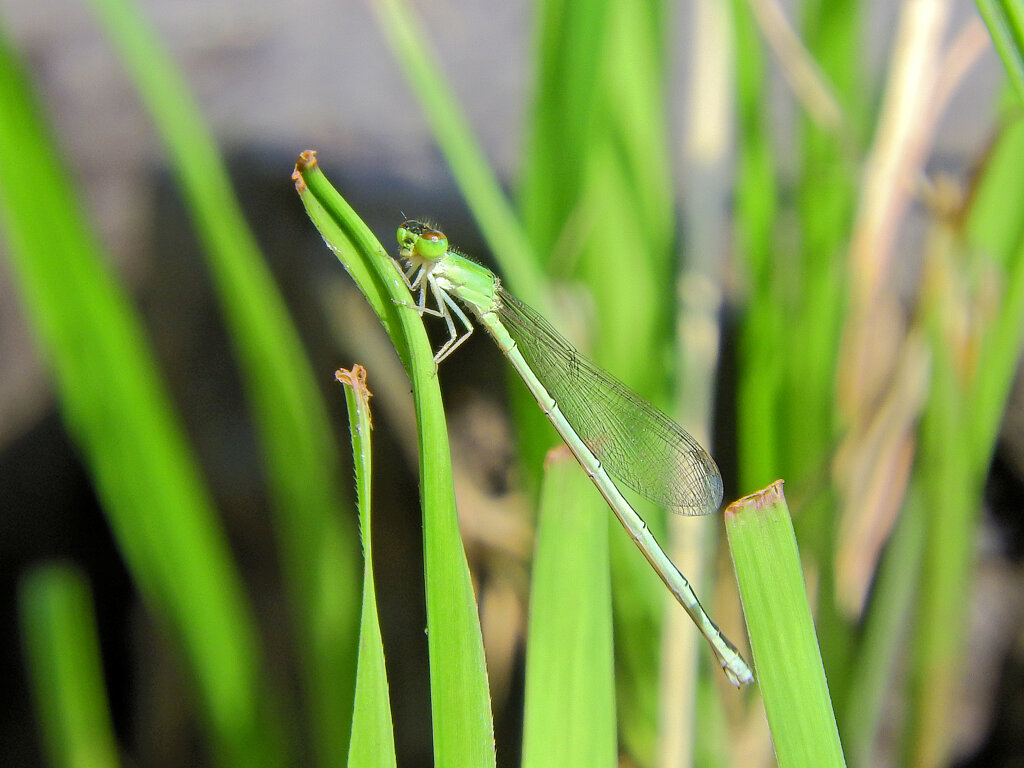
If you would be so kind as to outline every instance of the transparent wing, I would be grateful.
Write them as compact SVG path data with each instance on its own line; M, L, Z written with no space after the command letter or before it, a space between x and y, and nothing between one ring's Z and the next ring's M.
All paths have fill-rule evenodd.
M683 515L701 515L718 509L723 495L722 479L717 465L695 439L656 407L582 355L536 312L500 288L497 315L532 370L559 407L570 425L611 474L645 497Z

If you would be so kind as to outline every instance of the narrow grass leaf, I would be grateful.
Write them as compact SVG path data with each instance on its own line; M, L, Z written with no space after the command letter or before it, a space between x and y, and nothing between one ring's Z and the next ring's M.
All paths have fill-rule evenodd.
M909 488L907 500L887 545L874 583L854 666L858 673L852 677L847 691L841 731L849 764L855 768L869 768L876 763L875 749L887 704L892 700L901 654L904 650L917 595L927 520L919 479Z
M960 378L945 334L935 333L932 346L934 358L932 392L921 423L921 441L917 470L924 479L922 492L928 515L920 584L918 616L913 648L909 728L912 765L939 765L947 762L952 740L948 720L963 665L957 663L963 651L967 603L977 534L978 496L982 486L974 471L978 463L966 455L962 435L967 434L967 416ZM948 317L948 304L940 303L932 309Z
M44 749L53 768L113 768L119 765L118 752L109 711L91 594L84 576L73 566L62 564L49 564L32 570L22 581L19 596L22 631L38 718L42 731Z
M1017 117L1004 130L988 161L968 216L966 228L970 246L980 254L984 270L993 278L998 298L996 311L989 316L990 325L983 331L975 371L973 415L969 422L973 447L971 454L986 465L992 453L1024 344L1024 220L1007 212L1024 208L1024 176L1019 172L1024 163L1024 119ZM984 295L979 298L980 305L993 305L992 296Z
M293 177L301 199L316 226L378 314L393 339L412 381L420 451L421 493L423 506L425 574L435 765L481 768L495 763L492 720L481 633L472 584L458 528L448 438L433 355L421 319L410 305L414 303L396 265L366 226L319 170L313 151L301 155Z
M351 768L388 768L397 764L384 651L379 624L373 572L372 517L372 475L370 393L367 384L367 371L356 363L351 371L340 369L335 376L345 387L354 461L364 566L362 606L351 739L349 743L348 764Z
M1019 98L1024 102L1024 4L1019 0L976 0L977 7L988 28L994 44L1002 60L1008 76Z
M606 60L610 3L605 0L547 0L536 5L535 40L536 73L532 106L527 125L526 159L519 191L519 206L528 235L544 261L548 261L567 224L576 214L583 199L597 122L601 116Z
M778 295L781 273L774 258L780 206L774 152L772 148L768 81L766 59L749 4L746 0L733 0L734 46L736 53L736 102L738 139L735 224L738 256L744 260L751 288L740 333L740 359L737 403L738 413L738 483L740 487L761 487L777 475L782 443L778 413L785 368L783 357L775 352L778 338L783 335L785 313Z
M524 301L542 311L548 306L537 255L464 117L456 98L440 73L440 67L431 55L429 40L423 34L430 26L422 21L412 5L401 0L374 0L373 5L380 21L380 27L392 48L447 160L458 184L509 284Z
M966 218L967 254L961 253L962 233L941 228L928 254L922 312L934 360L931 393L922 421L918 469L928 513L922 569L918 618L914 640L909 723L911 759L919 766L947 762L952 746L949 724L960 683L970 591L975 557L981 494L1024 339L1024 231L1019 221L1005 212L1021 205L1024 191L1016 172L1024 155L1024 134L1018 119L1008 126L990 155ZM968 327L953 318L968 317L973 321Z
M223 160L195 101L157 36L133 0L94 0L93 6L121 56L162 139L200 237L236 353L262 445L270 493L273 500L287 586L301 648L300 655L315 753L322 766L341 766L347 739L336 723L350 720L356 640L358 567L354 525L343 525L337 513L342 507L338 451L329 428L327 412L295 328L233 192Z
M615 690L611 613L611 590L608 559L608 529L605 515L599 514L602 501L568 449L563 446L551 450L545 467L533 568L527 649L523 749L523 768L585 768L616 765Z
M575 161L583 164L576 198L564 201L566 174L556 166L547 170L547 193L555 204L571 204L559 231L559 242L549 261L552 273L567 273L585 282L595 308L587 326L593 357L637 391L667 410L674 359L672 342L676 256L672 166L666 110L665 32L669 11L666 3L573 3L565 8L566 15L580 18L545 21L578 35L589 29L595 37L589 43L599 54L595 83L581 83L590 55L575 51L581 62L570 61L566 51L554 55L559 67L564 67L577 91L546 105L544 114L588 138L579 157L562 160L567 172ZM618 666L619 724L624 751L643 764L655 761L662 685L662 620L667 603L663 589L631 542L613 527L610 541ZM665 541L664 510L639 501L638 512ZM593 99L593 116L572 114L569 110L576 99ZM557 83L539 82L545 98L559 92ZM546 141L558 142L556 127L547 130ZM545 45L552 31L544 29Z
M806 592L794 531L782 490L782 481L777 481L766 489L731 504L725 512L727 534L733 558L759 684L779 765L783 768L845 766L844 759Z
M82 452L123 555L149 607L172 629L194 674L210 741L220 763L226 766L270 766L284 763L282 730L263 679L254 624L208 494L157 369L140 320L81 215L65 170L57 161L22 73L0 34L0 210L11 271L23 303L53 372L67 428Z

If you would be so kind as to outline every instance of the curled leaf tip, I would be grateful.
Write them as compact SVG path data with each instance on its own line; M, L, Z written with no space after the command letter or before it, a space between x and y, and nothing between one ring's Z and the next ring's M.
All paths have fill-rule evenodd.
M298 191L303 191L306 187L303 174L315 168L318 163L315 150L305 150L300 154L291 178L294 182Z
M356 362L351 370L342 368L335 371L335 376L336 380L344 384L358 388L366 388L367 372L365 368Z
M372 392L368 389L367 382L367 370L357 362L350 371L342 368L335 371L335 376L336 380L344 385L351 387L353 391L366 409L367 418L372 428L372 422L368 406L369 400L372 396Z

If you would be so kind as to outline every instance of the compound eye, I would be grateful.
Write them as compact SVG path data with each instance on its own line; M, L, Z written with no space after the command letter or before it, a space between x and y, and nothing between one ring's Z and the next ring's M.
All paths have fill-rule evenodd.
M420 233L416 242L416 249L421 256L430 259L437 259L442 257L448 250L448 239L442 232L435 230L428 229Z

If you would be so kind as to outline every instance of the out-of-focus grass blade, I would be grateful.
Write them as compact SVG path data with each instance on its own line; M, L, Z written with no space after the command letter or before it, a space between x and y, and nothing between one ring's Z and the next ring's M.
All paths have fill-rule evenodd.
M963 651L967 603L975 553L978 507L983 475L977 475L978 459L965 455L966 436L970 431L962 380L956 364L955 343L943 330L943 318L950 318L952 304L938 298L929 311L932 329L933 377L931 396L922 418L918 471L925 479L922 490L928 518L919 591L912 662L909 726L912 765L941 765L947 761L950 744L949 715L963 666L957 662Z
M639 392L664 405L666 367L656 363L672 359L662 335L671 327L667 314L674 292L664 289L673 279L668 266L669 250L653 247L654 232L644 230L644 216L630 197L629 188L638 177L617 160L607 156L593 173L602 177L593 194L598 220L616 220L617 235L629 246L630 270L608 269L623 254L617 246L601 246L599 237L591 237L584 258L588 284L600 309L598 329L593 340L594 355ZM620 730L623 748L641 764L652 763L657 748L660 674L662 643L662 620L667 604L664 587L615 520L605 515L611 528L610 553L614 601ZM638 497L634 506L660 540L665 541L664 511ZM595 502L594 514L604 514L603 504Z
M967 231L971 246L983 254L995 269L999 296L998 309L982 338L976 368L975 401L970 422L973 438L971 454L986 465L994 446L1015 373L1018 367L1024 335L1024 218L1007 213L1024 208L1024 174L1019 173L1024 164L1024 119L1017 117L1006 129L990 157L968 218ZM985 305L992 304L986 296Z
M23 580L20 591L21 622L25 648L45 749L53 768L113 768L120 764L109 712L91 596L87 582L78 570L68 565L53 564L34 569Z
M738 393L738 483L740 487L760 487L777 475L782 447L781 427L777 412L785 377L785 362L776 341L785 333L785 310L779 297L785 272L776 268L774 257L779 207L775 157L772 146L766 58L747 0L734 0L733 11L736 58L736 89L738 145L737 156L736 211L737 255L745 261L751 289L741 330Z
M930 398L922 420L919 467L928 514L914 650L910 723L912 759L919 765L940 764L948 759L950 747L949 718L955 699L964 648L967 607L974 560L981 492L1024 341L1024 228L1018 218L1006 213L1024 205L1024 193L1018 170L1024 160L1024 132L1019 121L1005 132L989 158L967 220L968 243L974 250L968 272L962 254L953 251L952 237L945 237L928 255L923 306L935 361ZM973 309L980 321L968 337L952 318L964 316ZM967 300L983 310L965 307Z
M481 768L495 763L493 730L482 641L473 588L459 533L454 498L449 445L433 354L420 318L408 305L414 303L398 269L374 236L319 170L313 151L300 155L294 176L297 190L313 222L366 297L393 338L411 379L417 416L424 525L424 547L428 643L430 660L435 765Z
M547 305L543 278L536 253L514 213L472 133L452 92L440 74L438 65L430 56L429 38L423 34L430 27L422 21L412 6L400 0L374 0L373 5L394 54L400 63L454 175L458 184L509 284L523 300L543 312Z
M296 331L234 195L221 156L192 97L157 36L132 0L93 0L94 7L124 61L166 147L183 194L197 228L222 305L260 436L281 544L283 566L301 647L300 660L309 705L307 711L315 753L322 765L340 765L346 750L346 735L338 723L350 720L356 639L358 566L353 525L342 526L337 513L342 507L337 448L330 431L327 413Z
M351 371L340 369L335 376L345 387L352 443L364 563L363 576L363 594L352 728L348 756L349 768L386 768L396 765L396 758L385 659L378 617L373 572L371 509L372 487L371 422L366 370L356 363Z
M842 256L848 251L850 228L857 206L857 151L866 133L864 73L860 56L862 0L809 0L798 7L800 38L846 121L839 127L806 114L799 115L798 180L790 210L796 213L793 242L779 243L779 217L771 223L759 218L748 234L770 235L773 239L755 243L757 266L766 271L754 275L755 287L746 321L741 395L744 443L740 452L748 487L756 487L779 475L789 478L803 503L796 522L805 556L821 564L833 562L834 506L827 502L831 487L818 481L836 443L838 420L835 404L835 375L839 343L848 305L846 270ZM823 565L816 614L821 650L834 685L843 688L852 637L844 619L836 612L831 570ZM747 213L761 214L780 199L777 191L758 188L768 205L748 205ZM775 169L745 164L744 170L758 173L757 182L770 182ZM770 130L770 107L753 117L764 133ZM762 161L772 153L767 144L760 144L765 153L749 158ZM758 367L748 369L745 360L750 359ZM752 103L749 92L744 107Z
M796 539L780 480L766 489L730 504L725 513L726 528L733 558L760 688L779 765L789 767L823 768L827 766L845 766L844 759L806 592Z
M853 665L857 672L850 680L841 731L849 764L855 768L869 768L876 763L874 750L886 705L893 693L893 680L901 654L906 645L906 636L915 603L927 520L919 480L909 489L907 501L885 550L872 591L873 598L870 604L856 658Z
M520 207L526 231L544 261L549 261L565 225L581 204L595 136L595 127L602 114L607 33L610 3L605 0L548 0L536 5L535 42L536 78L532 109L528 125L525 166L519 192Z
M849 282L843 257L849 246L849 235L858 202L856 164L851 161L865 132L863 122L865 95L863 65L858 53L862 43L862 0L811 0L798 8L802 16L802 39L847 120L840 131L818 124L810 115L801 115L800 177L796 200L800 244L794 262L781 267L776 251L771 264L778 280L775 300L783 302L785 322L775 327L781 334L770 342L770 350L785 350L784 385L779 409L785 421L781 438L781 462L773 470L802 485L819 476L833 448L836 435L835 376L840 337L847 311ZM832 560L832 506L824 502L805 507L797 523L806 555L827 563ZM849 634L832 609L832 584L824 583L819 593L821 605L818 617L826 663L844 661L843 649ZM826 567L821 574L827 583L831 577Z
M255 628L208 495L158 373L139 320L80 213L64 170L57 161L20 68L0 35L0 205L10 267L22 301L52 367L67 427L84 455L119 546L150 608L172 628L194 673L213 748L220 763L227 766L270 766L284 763L280 724L273 716L261 670Z
M978 8L989 30L995 46L1003 62L1008 75L1020 99L1024 102L1024 3L1019 0L975 0Z
M604 516L595 513L594 488L564 445L549 452L542 490L530 602L530 618L527 642L526 681L522 765L526 768L584 768L617 765L614 666L611 615L611 591L608 561L608 529Z
M675 347L670 339L675 301L674 204L665 97L664 37L669 11L667 3L552 3L564 7L565 17L553 18L545 8L541 37L549 67L539 71L533 142L551 149L573 145L560 130L580 130L586 137L578 158L562 151L562 164L548 168L545 181L523 186L524 219L530 221L529 195L546 196L553 208L571 204L557 232L559 239L549 260L552 271L568 272L584 281L595 304L590 342L594 357L640 393L666 408ZM623 748L641 764L653 762L657 745L662 655L662 617L668 603L663 588L633 546L609 517L618 677L619 724ZM599 50L595 84L584 83L590 53L547 50L555 33L581 34L589 28L597 36L588 44ZM664 511L639 501L638 513L664 538ZM563 181L578 162L583 164L575 199L566 201ZM565 67L574 92L557 98L559 67ZM594 100L592 117L571 114L572 102ZM543 242L549 233L531 229L531 236Z

